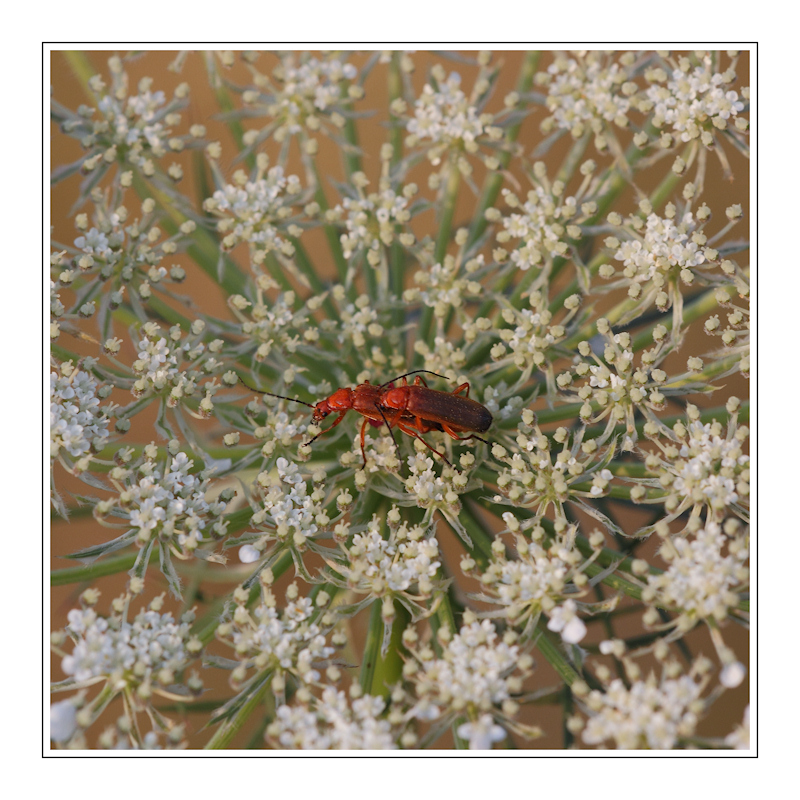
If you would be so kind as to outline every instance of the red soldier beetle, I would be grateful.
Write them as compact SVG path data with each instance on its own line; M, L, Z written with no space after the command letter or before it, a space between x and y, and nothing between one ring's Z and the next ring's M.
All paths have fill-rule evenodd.
M339 415L333 424L308 441L307 446L340 423L351 408L364 416L361 432L362 470L366 464L365 437L367 423L379 428L385 422L394 440L392 428L396 427L419 440L452 467L450 461L419 435L435 430L443 431L454 439L462 441L474 438L489 444L476 433L484 433L492 425L492 415L483 405L469 398L469 383L463 383L452 392L444 392L430 389L418 373L446 377L427 370L414 370L381 385L375 385L365 382L353 388L339 388L331 395L315 404L265 391L254 389L238 378L251 391L302 404L313 409L312 419L316 424L334 412ZM409 385L406 378L411 375L417 375L413 385ZM395 387L394 382L403 379L403 386ZM471 433L463 438L457 433ZM460 396L466 390L466 396Z

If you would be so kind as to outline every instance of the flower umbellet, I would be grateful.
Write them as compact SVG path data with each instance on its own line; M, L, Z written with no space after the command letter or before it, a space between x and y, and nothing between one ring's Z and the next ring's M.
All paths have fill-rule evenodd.
M589 745L603 744L621 749L676 749L682 740L695 740L697 726L719 696L722 688L719 684L709 691L713 678L713 662L700 655L688 666L679 662L671 648L663 641L641 651L627 651L623 640L604 640L600 645L600 653L620 659L624 669L624 678L612 676L612 671L604 664L598 665L595 672L602 687L590 690L584 681L575 682L574 691L581 713L569 720L570 729ZM639 659L646 653L652 653L657 659L660 675L651 670L645 675ZM724 668L719 681L726 681Z
M316 141L314 135L318 132L334 137L345 124L345 114L355 100L363 95L363 89L355 81L358 77L358 69L348 61L347 55L332 53L320 58L307 53L284 52L277 54L279 61L269 75L262 72L258 65L257 53L246 60L253 79L253 85L241 91L247 118L263 116L269 120L262 129L251 128L246 137L246 145L253 146L269 138L282 144L297 136L307 152L311 152Z
M490 64L490 54L480 54L480 71L469 96L461 89L462 79L460 73L453 71L447 76L442 68L432 70L431 80L413 102L413 115L408 111L406 144L412 148L419 147L433 166L455 165L460 172L468 178L473 171L467 155L475 155L491 168L496 168L499 162L496 154L503 145L503 118L508 115L508 108L496 114L481 111L489 97L498 72ZM405 110L405 106L396 100L395 111Z
M187 147L200 147L205 130L203 126L192 126L186 134L174 130L182 121L181 111L189 104L189 86L185 82L179 85L170 101L163 90L154 88L154 79L146 76L139 81L136 94L130 93L129 79L123 59L114 55L108 62L110 76L108 80L97 74L88 81L87 88L94 98L94 105L81 105L75 112L54 101L52 112L63 133L79 140L87 154L64 170L68 174L77 169L87 176L81 189L82 200L115 165L121 170L127 169L146 178L155 178L164 189L166 180L180 179L180 169L173 163L165 174L160 171L160 164L171 154L175 155ZM130 172L117 172L114 178L118 185L130 185L132 178Z
M134 459L130 450L117 452L117 463L108 474L110 486L116 489L117 495L98 501L94 506L94 517L104 526L126 529L124 534L100 547L100 552L111 552L129 544L139 547L140 551L132 570L133 574L143 577L154 548L159 554L160 566L173 592L180 597L180 581L171 559L185 560L196 557L208 561L220 562L224 557L214 552L218 542L227 535L227 522L223 516L227 503L222 497L212 502L205 500L214 470L196 474L192 472L194 462L183 452L161 454L153 443L145 447L142 457ZM171 450L178 443L173 440Z
M488 620L478 621L468 612L465 625L456 633L441 637L442 655L438 658L430 646L419 643L415 632L409 629L404 634L404 641L410 653L404 667L404 675L411 685L414 703L409 713L412 718L434 723L433 732L446 720L467 719L458 725L458 735L468 740L474 749L485 749L487 741L497 741L505 737L507 728L527 737L534 738L541 732L515 720L519 707L514 698L522 687L524 677L533 668L533 659L516 644L513 632L500 637L493 623ZM487 716L495 722L487 726Z
M53 556L71 559L54 574L53 587L81 584L81 600L51 637L62 668L51 713L51 741L56 748L488 749L517 748L740 748L748 746L745 639L749 615L750 483L749 427L748 54L730 51L410 52L178 52L160 74L155 54L63 53L53 76L54 196L59 198L49 262ZM107 618L98 611L96 581L116 574L128 580ZM224 687L184 715L200 690L194 660ZM66 108L64 74L85 86L84 106ZM721 717L722 704L736 704L736 727ZM158 711L156 698L165 696L175 712Z
M204 203L204 210L217 218L217 228L224 250L231 250L241 243L247 244L253 269L261 273L270 255L287 269L293 269L292 258L296 250L290 238L302 232L297 223L303 219L293 208L303 201L303 191L298 177L292 174L286 175L281 165L269 166L269 158L263 153L257 157L257 168L251 176L241 169L234 173L232 183L225 183L219 171L216 158L209 157L219 188Z
M51 708L51 725L57 730L56 741L68 747L86 748L85 732L116 697L125 697L125 719L118 722L119 731L111 730L111 738L123 734L122 747L142 748L154 745L161 734L170 746L179 746L184 740L185 732L183 726L161 713L154 705L156 698L187 699L202 692L202 683L196 670L189 672L188 667L199 659L204 644L190 631L195 618L194 611L187 611L178 620L170 611L163 611L164 599L161 595L130 619L134 594L130 592L114 599L110 616L102 616L94 609L100 597L96 590L88 590L81 595L81 607L69 611L66 629L51 634L53 652L62 655L61 667L67 678L54 686L54 691L84 690L94 685L102 686L99 696L90 702L81 694L56 704ZM140 716L153 725L152 730L143 732ZM100 747L107 747L108 732L100 737Z
M557 128L569 131L574 138L579 138L588 130L595 133L597 147L601 149L608 146L607 139L613 136L613 126L621 128L627 127L632 106L630 98L637 86L631 80L636 70L636 53L627 53L620 55L595 52L571 55L558 55L546 71L537 75L537 83L547 88L546 107L552 114L541 123L545 131Z
M356 696L348 699L341 690L326 686L319 697L301 691L297 694L303 698L295 705L281 705L276 711L275 719L267 731L267 740L277 749L328 750L390 750L397 749L400 736L397 723L384 718L386 703L383 697L367 696Z

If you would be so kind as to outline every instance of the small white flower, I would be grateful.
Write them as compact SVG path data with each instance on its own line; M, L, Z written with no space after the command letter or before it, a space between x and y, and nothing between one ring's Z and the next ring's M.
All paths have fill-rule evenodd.
M699 137L707 119L725 121L735 116L745 108L736 91L724 92L721 86L725 79L720 73L711 74L709 62L697 66L688 74L679 69L673 70L666 86L656 85L648 87L646 95L653 103L656 124L671 126L683 142L688 142Z
M549 630L559 632L566 643L571 644L576 644L582 640L587 633L587 629L584 623L577 615L577 606L574 600L567 600L564 604L553 609L550 613L550 619L547 626Z
M495 723L491 715L483 714L478 721L465 723L458 727L457 732L459 737L469 741L469 750L486 750L491 749L493 743L503 740L507 735L505 730Z
M77 712L74 704L70 700L66 700L50 705L50 739L59 743L68 741L77 729Z
M677 224L669 218L661 218L653 212L648 216L644 234L639 239L623 242L614 255L615 260L623 261L623 265L631 271L631 277L640 282L650 280L657 271L666 271L673 267L686 268L699 266L705 263L705 256L702 250L690 237L696 226L693 215L688 211Z
M548 87L547 105L558 127L572 130L583 124L598 120L612 122L627 115L630 108L630 101L621 91L621 86L625 79L625 74L619 64L613 63L606 67L598 55L581 65L574 59L559 59L547 69L552 78Z
M734 662L724 666L720 674L720 683L727 688L735 688L741 684L745 677L746 673L746 668L741 662Z
M243 545L238 551L239 558L242 563L254 563L261 557L262 553L252 545Z
M709 618L722 619L738 602L739 598L735 590L746 581L747 573L743 563L748 557L747 548L743 546L723 555L729 541L718 524L710 522L691 539L676 536L665 543L664 554L669 560L669 568L662 573L648 575L648 587L654 591L660 603L679 609L690 620ZM734 669L730 674L732 679L738 673Z

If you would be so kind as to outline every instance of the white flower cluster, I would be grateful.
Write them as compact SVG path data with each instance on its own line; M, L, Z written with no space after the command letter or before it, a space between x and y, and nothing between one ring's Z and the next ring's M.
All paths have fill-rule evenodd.
M521 207L522 213L515 213L503 218L503 226L509 237L522 240L522 245L511 252L510 259L520 269L524 271L541 264L543 260L563 256L568 252L568 245L562 241L566 233L566 226L578 213L577 202L574 197L556 198L542 186L537 186L528 193L526 202ZM502 193L508 198L513 195L507 188Z
M227 184L203 204L206 210L219 215L226 215L218 223L218 229L225 234L223 245L229 250L241 242L247 242L265 252L276 251L289 256L294 252L293 245L279 234L279 224L291 214L291 203L294 196L299 194L302 189L297 175L285 175L282 166L274 166L268 170L265 176L249 182L241 170L235 177L239 178L235 184Z
M180 375L177 358L171 351L166 338L161 337L157 340L144 336L138 343L138 364L133 365L135 370L140 375L156 389L162 389Z
M627 81L627 74L616 62L607 67L599 60L594 59L583 65L571 58L567 60L559 58L547 69L550 76L546 104L557 127L581 133L585 124L598 120L623 124L631 105L630 99L621 92L621 85Z
M549 310L509 309L503 318L516 326L512 329L502 329L501 334L504 344L498 343L492 349L492 357L496 360L505 357L509 348L513 356L514 364L520 369L540 367L547 361L547 349L557 342L554 330L561 333L561 329L551 325L552 316Z
M125 104L111 93L102 97L98 103L98 109L105 118L107 125L106 133L110 132L113 143L118 145L133 146L135 152L147 147L157 155L162 155L166 152L164 145L169 135L169 130L162 122L163 110L159 110L167 102L163 91L152 92L148 90L139 94L128 97Z
M418 525L410 526L404 521L399 528L390 528L389 539L384 539L381 532L381 522L377 515L371 519L366 532L355 534L351 545L346 548L347 563L339 567L353 589L360 593L372 593L379 597L389 593L404 593L416 587L421 594L429 594L433 588L432 583L440 566L438 542L435 537L426 537L424 528Z
M480 296L484 291L480 283L459 276L460 268L455 259L445 256L444 262L434 264L430 268L417 271L414 277L415 282L419 288L411 288L404 293L404 299L408 302L422 301L426 306L433 308L436 317L445 317L452 307L458 309L463 305L465 296Z
M367 257L371 264L375 261L381 245L390 246L395 238L395 224L404 224L411 218L408 209L408 197L396 194L394 190L389 188L379 193L371 193L366 197L354 198L345 198L335 211L339 212L346 211L347 215L345 222L347 232L340 237L345 258L350 259L356 251L362 248L368 251Z
M676 225L672 219L660 217L652 212L647 218L644 234L635 239L624 241L614 255L615 259L623 262L625 268L624 273L627 278L645 281L653 278L657 271L668 272L673 266L683 269L702 265L706 260L703 249L689 237L695 226L695 222L690 212L684 215L682 220Z
M365 487L367 475L384 471L397 472L400 466L398 458L397 446L389 431L381 422L377 426L371 421L366 430L364 452L367 459L366 467L362 470L361 466L363 462L361 446L360 428L353 438L351 450L342 452L339 459L342 467L356 467L356 489L361 490Z
M709 120L717 128L724 129L728 121L745 108L736 91L725 91L725 84L730 83L730 78L720 73L711 73L708 65L701 65L689 72L678 69L672 71L666 86L650 85L645 94L653 104L655 116L653 122L658 127L669 125L684 143L702 136L704 124Z
M415 341L414 350L424 358L424 368L433 372L454 377L453 372L463 368L467 360L466 354L463 347L458 346L444 336L435 336L432 348L425 340ZM478 324L464 322L465 327L471 324L474 331L484 331L491 327L491 322L483 317Z
M594 690L587 696L586 703L593 713L583 730L582 737L587 744L600 744L608 740L615 741L617 749L673 749L679 737L691 736L696 727L703 704L700 696L704 686L687 675L674 679L665 679L657 686L653 680L635 682L628 690L621 679L613 680L605 692Z
M583 559L580 553L569 545L567 540L556 539L547 549L537 542L518 537L516 558L506 558L505 550L494 552L492 560L480 578L486 596L481 598L506 607L509 622L517 626L535 618L542 610L550 617L548 629L559 632L566 643L574 644L582 640L588 630L577 614L577 605L573 599L564 600L565 589L580 572L578 566ZM471 559L461 564L473 568L474 564Z
M74 458L79 458L87 454L93 445L97 450L103 445L109 436L108 427L109 422L100 409L100 400L96 395L98 383L90 373L80 370L74 370L68 377L52 372L50 376L50 447L51 459L56 458L62 449Z
M267 735L280 749L327 750L388 750L397 748L390 721L380 718L386 707L385 701L380 697L366 695L349 702L344 692L326 686L320 699L313 699L309 705L281 706L277 708L275 721L268 728Z
M558 516L563 517L563 503L568 500L571 492L570 484L578 480L585 480L585 473L596 457L572 451L566 429L558 429L563 435L563 446L561 450L551 452L551 442L536 425L528 434L520 434L516 439L521 451L500 458L507 466L502 470L497 483L499 489L516 505L534 508L538 516L542 516L552 503ZM496 501L502 501L502 495L496 495Z
M175 407L183 400L197 392L200 379L221 370L221 362L212 354L218 352L222 343L219 339L207 344L202 341L202 335L205 328L203 321L196 321L192 326L190 334L186 335L177 324L170 329L168 338L162 336L158 325L150 322L141 327L142 338L136 343L138 359L131 366L136 377L131 392L138 397L150 392L161 393L168 389L167 402L170 407ZM205 396L200 402L199 412L208 416L213 410L212 396L217 387L211 382L204 385Z
M645 401L648 395L648 389L643 385L647 380L647 372L638 369L634 380L633 371L633 351L626 348L621 350L620 356L614 359L613 367L616 371L612 372L608 365L603 363L589 365L589 388L599 390L591 393L591 398L603 406L614 405L627 405L632 401L637 404Z
M341 343L352 341L353 345L358 348L364 347L366 343L366 334L374 338L382 337L384 333L384 328L378 321L379 315L368 295L360 295L354 303L348 303L340 308L340 320L338 338Z
M256 665L261 669L273 669L279 672L290 672L306 683L314 683L321 678L314 665L328 658L335 652L333 647L327 645L323 629L314 619L317 610L309 597L301 597L288 601L282 613L275 607L275 598L267 591L265 600L251 611L246 606L247 592L243 592L245 599L236 607L232 622L223 624L218 630L219 637L230 642L245 667Z
M451 712L476 714L481 712L490 713L520 691L522 684L520 676L510 675L517 668L524 670L530 666L530 659L520 654L519 646L500 640L493 624L488 620L466 624L452 638L444 649L441 658L434 658L431 650L427 649L418 655L413 679L418 700L411 713L421 719L431 720ZM478 727L464 732L478 736L486 733Z
M442 475L438 475L433 471L434 462L433 457L418 452L414 457L408 457L408 463L410 474L405 483L408 493L414 496L417 506L425 509L436 508L450 516L457 515L461 506L459 495L465 489L466 479L462 474L448 468L442 471Z
M112 309L123 302L124 291L134 292L146 300L151 296L151 286L168 278L180 283L186 276L185 270L175 263L168 269L161 263L176 252L184 237L195 228L194 222L186 222L171 236L165 236L158 224L158 215L152 200L145 200L141 208L142 216L133 220L124 206L109 208L107 202L96 199L92 218L94 225L89 227L90 216L84 212L75 217L76 227L83 233L72 241L77 251L69 264L77 266L82 274L93 274L104 280L114 277L122 282L111 295Z
M293 54L284 59L274 75L282 80L282 87L277 91L269 108L270 113L285 120L282 129L291 134L296 134L301 131L306 118L316 111L325 111L343 101L339 84L343 79L352 80L358 75L354 65L342 62L337 59L323 60L312 58L298 65L293 64Z
M429 139L434 143L441 143L449 146L458 142L472 142L484 132L484 127L474 107L460 88L461 78L457 73L451 73L447 80L439 85L439 92L435 91L429 84L425 85L422 93L415 103L415 116L407 123L407 130L421 140Z
M275 529L274 534L267 535L280 541L292 540L296 546L302 546L307 539L317 534L318 530L317 518L324 512L321 503L322 497L314 491L310 492L295 463L289 462L285 457L279 457L276 462L278 480L274 480L267 472L259 474L257 484L267 488L262 497L262 509L254 514L252 519L253 525L260 526L270 520Z
M176 674L184 669L200 650L201 644L190 632L194 616L191 612L183 616L180 622L175 621L171 613L160 614L152 605L150 609L143 609L130 623L114 616L108 619L101 617L91 608L70 610L67 631L75 641L73 652L62 660L62 670L78 683L101 677L111 678L115 689L145 683L173 683Z
M691 498L697 502L705 502L713 508L720 509L737 502L739 497L736 491L736 468L749 466L749 456L742 453L741 444L736 438L728 439L722 437L712 429L712 423L703 423L697 420L689 423L687 436L680 449L681 461L676 463L677 477L672 486L679 495Z
M259 293L258 301L252 302L240 294L229 297L228 304L241 323L242 334L250 338L256 349L254 356L257 362L264 361L275 346L283 348L290 353L294 352L300 343L298 331L302 329L308 330L309 309L306 305L295 311L296 294L292 291L287 291L279 294L274 300L265 298ZM258 280L263 283L267 276L260 275Z
M122 231L116 228L120 220L111 218L110 222L113 228L108 235L93 227L83 235L76 238L74 242L75 247L87 256L91 256L93 261L99 261L113 263L119 258L119 250L124 238ZM112 249L109 234L113 241L114 249Z
M660 553L670 566L662 574L649 574L647 587L643 592L643 601L680 610L681 614L678 624L688 628L699 620L709 618L722 621L739 602L737 590L748 583L749 570L744 564L748 557L748 550L741 538L728 539L717 523L707 522L705 527L696 533L693 538L673 537L665 542Z
M138 529L137 538L143 543L155 536L174 542L187 552L194 551L198 545L210 540L207 536L212 519L221 515L227 506L223 501L208 503L205 497L209 480L190 473L193 463L184 453L179 453L172 458L169 470L162 478L162 472L154 460L148 460L138 469L143 475L140 480L125 487L123 506L128 512L132 528ZM226 532L226 522L218 521L210 528L214 538L220 538Z

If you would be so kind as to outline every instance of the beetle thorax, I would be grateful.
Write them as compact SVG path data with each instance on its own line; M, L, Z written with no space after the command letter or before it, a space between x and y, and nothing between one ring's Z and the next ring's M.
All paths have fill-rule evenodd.
M325 400L318 404L318 408L324 404L326 413L339 412L348 410L353 408L353 390L349 388L340 388Z
M381 398L381 404L394 409L403 409L406 407L408 398L408 393L404 386L399 388L392 388L384 392Z

